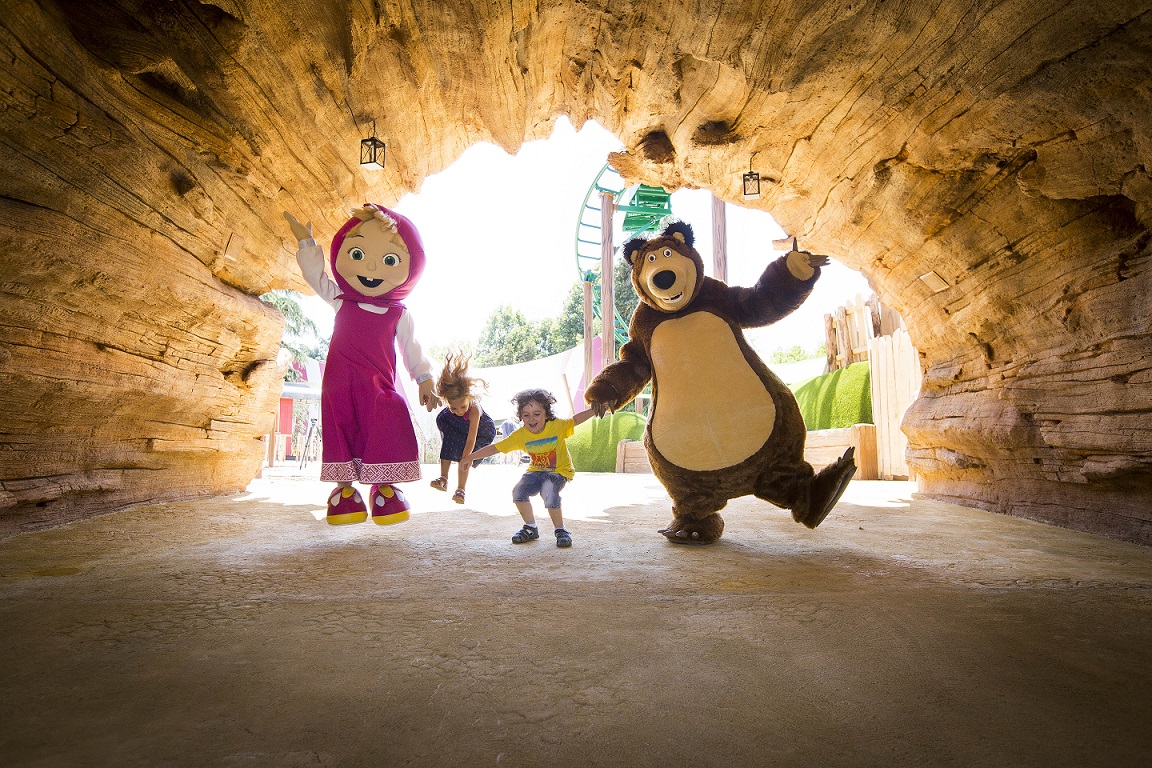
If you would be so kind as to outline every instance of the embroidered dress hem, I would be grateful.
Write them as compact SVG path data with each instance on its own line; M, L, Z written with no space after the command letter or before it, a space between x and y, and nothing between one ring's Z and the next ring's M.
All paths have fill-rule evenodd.
M339 462L327 462L322 465L320 480L324 482L360 482L368 484L386 484L419 480L422 476L419 462L415 461L384 464L364 464L359 458L351 461Z

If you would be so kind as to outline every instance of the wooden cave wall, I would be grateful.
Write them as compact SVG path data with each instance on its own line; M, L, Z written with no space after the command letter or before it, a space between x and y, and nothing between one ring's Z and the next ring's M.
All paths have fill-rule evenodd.
M613 161L629 177L672 188L695 185L739 203L739 175L751 161L766 181L761 206L810 246L864 272L883 300L905 315L926 369L923 394L906 418L910 458L926 495L1152 544L1152 382L1149 265L1152 135L1152 2L893 0L654 3L642 0L473 3L453 0L310 3L295 1L8 0L0 10L3 98L0 132L0 534L47 526L140 502L241 490L258 468L279 385L275 360L282 320L255 297L274 287L301 288L281 210L311 215L322 238L331 234L347 205L370 199L391 204L477 141L493 141L513 153L523 141L547 137L558 115L605 124L628 148ZM375 175L356 166L355 147L373 118L389 145L388 169ZM919 277L931 271L949 285L937 293Z

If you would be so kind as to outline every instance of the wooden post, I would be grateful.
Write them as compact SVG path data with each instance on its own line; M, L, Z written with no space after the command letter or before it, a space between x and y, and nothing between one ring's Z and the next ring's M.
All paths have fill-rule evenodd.
M586 280L582 283L583 291L584 323L584 388L587 388L596 372L593 350L593 284Z
M275 466L276 456L276 445L279 438L278 426L279 424L278 402L277 405L277 410L273 415L273 422L271 426L271 430L268 436L268 443L267 466L271 468Z
M577 411L573 398L571 389L569 385L566 373L562 373L561 377L564 387L567 402L569 403L570 413L575 414Z
M614 297L613 230L612 226L615 209L615 198L613 192L601 191L601 235L602 243L601 266L602 337L602 368L615 361L615 316Z
M718 198L713 194L711 200L712 204L713 240L713 278L726 283L728 278L727 274L726 211L726 203Z
M824 314L826 345L826 373L831 373L838 369L836 358L838 354L834 320L832 314Z

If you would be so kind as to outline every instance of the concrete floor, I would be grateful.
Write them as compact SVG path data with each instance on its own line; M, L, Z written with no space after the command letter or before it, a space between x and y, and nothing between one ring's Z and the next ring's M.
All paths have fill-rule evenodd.
M582 474L564 495L575 547L559 551L548 533L538 542L514 547L508 538L520 526L508 498L518 467L485 465L476 470L463 508L423 483L409 486L415 514L404 525L330 527L321 521L327 485L275 469L238 496L138 508L0 542L0 765L9 766L1116 766L1152 765L1152 553L1150 549L947 504L912 500L910 483L855 482L825 524L813 533L791 522L787 514L749 498L728 505L726 537L711 547L676 547L655 533L668 519L666 495L651 476Z

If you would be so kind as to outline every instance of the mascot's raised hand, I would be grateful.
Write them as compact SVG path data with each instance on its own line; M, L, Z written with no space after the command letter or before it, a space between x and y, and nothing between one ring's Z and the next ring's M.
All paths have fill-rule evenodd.
M312 231L312 223L310 220L306 225L302 224L289 212L285 211L283 215L290 227L294 237L300 242L304 242L313 238Z
M802 251L798 249L796 238L793 238L792 248L786 255L786 263L790 273L801 281L808 281L813 277L816 268L827 265L830 261L829 257L821 255L816 255L806 251Z

